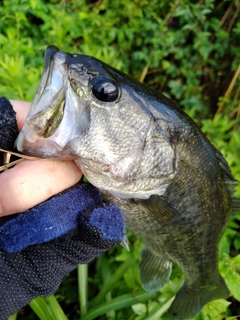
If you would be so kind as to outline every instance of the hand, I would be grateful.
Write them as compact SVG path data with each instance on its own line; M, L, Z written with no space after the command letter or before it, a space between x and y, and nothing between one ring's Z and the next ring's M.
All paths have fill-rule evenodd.
M29 160L25 160L14 167L3 172L0 176L0 216L7 215L24 211L46 200L56 194L64 190L77 183L81 178L82 174L80 170L73 161L65 161L41 160L33 161ZM15 110L19 131L22 127L31 105L29 102L17 100L10 100Z
M75 184L81 178L81 172L72 161L64 162L40 160L36 161L30 161L26 160L0 175L0 202L2 206L4 215L24 210L36 204L33 208L23 213L0 218L0 320L4 320L20 308L38 296L48 296L55 292L64 277L80 263L87 263L100 253L107 250L124 239L124 222L122 213L119 208L114 205L103 204L99 190L90 184L82 182ZM0 142L5 146L12 145L17 134L16 121L11 122L9 118L15 120L8 102L5 98L0 98L8 107L4 105L1 112L4 120L0 121ZM23 124L30 104L22 101L11 101L17 113L19 129ZM68 187L68 189L53 197L51 196ZM10 117L6 112L10 108ZM41 202L50 197L47 201Z

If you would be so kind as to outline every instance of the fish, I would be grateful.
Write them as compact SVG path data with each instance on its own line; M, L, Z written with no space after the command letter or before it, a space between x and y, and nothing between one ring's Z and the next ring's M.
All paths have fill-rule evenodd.
M54 46L49 46L45 51L43 72L38 89L23 127L16 141L17 149L21 152L33 156L45 158L73 159L90 183L100 190L104 203L114 203L125 212L126 228L144 240L145 246L141 255L139 270L143 288L148 291L158 291L167 283L170 277L173 263L179 266L184 274L185 279L168 312L173 319L191 319L200 312L205 304L213 300L228 297L229 291L218 269L218 246L230 214L239 208L239 200L234 199L233 194L236 182L226 161L219 150L213 146L195 123L174 101L116 69L88 55L67 53Z

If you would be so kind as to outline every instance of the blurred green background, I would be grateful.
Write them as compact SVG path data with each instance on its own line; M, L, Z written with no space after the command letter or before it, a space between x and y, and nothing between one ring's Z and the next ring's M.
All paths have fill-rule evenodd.
M239 18L240 0L231 1L143 0L128 1L124 0L47 1L41 0L6 0L0 2L0 95L9 98L32 100L37 88L43 67L43 53L48 45L54 44L64 51L91 55L117 68L172 98L196 121L210 140L221 150L231 167L234 176L240 180L240 102L240 23ZM141 240L129 233L130 252L119 246L101 255L88 266L81 266L67 277L55 295L45 299L38 298L14 315L10 319L84 319L129 319L146 320L170 319L166 312L176 292L182 284L183 276L180 269L175 266L171 279L161 292L147 294L141 287L138 270L138 265L143 244ZM219 268L231 292L229 299L214 301L205 306L202 312L195 320L238 319L240 314L240 214L235 214L230 220L220 243L219 258ZM240 197L240 185L236 189L236 196Z

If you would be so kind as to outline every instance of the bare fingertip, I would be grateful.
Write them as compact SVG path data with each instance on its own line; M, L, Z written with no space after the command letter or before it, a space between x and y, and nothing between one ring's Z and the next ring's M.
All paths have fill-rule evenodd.
M16 117L19 130L21 130L23 126L26 117L27 117L29 110L31 106L31 103L23 100L9 100L13 107L16 113Z
M0 205L0 217L4 215L3 208L1 204Z

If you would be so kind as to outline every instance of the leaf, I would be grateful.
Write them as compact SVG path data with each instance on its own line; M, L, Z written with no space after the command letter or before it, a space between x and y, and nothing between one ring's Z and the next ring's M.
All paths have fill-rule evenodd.
M221 238L219 245L219 258L221 259L225 254L229 254L230 246L230 242L229 238L225 235Z
M37 315L41 320L55 320L54 317L49 309L49 307L45 299L41 297L38 297L29 303L30 306Z
M135 314L139 315L143 315L146 314L147 310L147 308L145 304L139 303L134 305L133 304L132 308L135 313Z
M111 300L111 301L100 305L88 311L85 315L81 317L81 320L89 320L96 319L101 315L105 314L110 311L114 310L118 310L136 304L136 302L143 303L145 303L150 300L155 299L158 297L159 293L155 292L148 293L144 292L138 292L140 293L131 294L127 294L123 295Z
M222 275L223 276L227 286L232 294L236 300L240 301L240 269L239 265L240 259L240 255L239 255L232 259L231 258L227 256L226 255L224 259L220 264L220 271Z
M203 310L205 314L211 316L211 319L223 319L223 318L224 317L228 307L231 303L223 299L218 299L220 300L216 300L212 301L206 305L205 304L204 310ZM219 316L224 313L224 314L222 318L220 318L219 317Z

